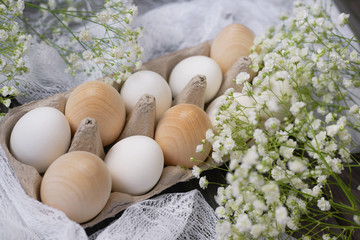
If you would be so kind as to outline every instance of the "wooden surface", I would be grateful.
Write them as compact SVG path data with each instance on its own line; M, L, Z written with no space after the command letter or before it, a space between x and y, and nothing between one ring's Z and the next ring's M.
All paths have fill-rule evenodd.
M186 182L179 183L169 188L160 194L170 193L185 192L190 191L194 189L198 189L201 193L205 199L214 210L217 206L214 197L216 195L219 185L215 184L210 184L205 191L199 187L198 179L193 179ZM350 13L350 18L349 20L353 30L357 36L360 36L360 0L335 0L335 3L341 12ZM214 169L216 170L211 170L204 173L206 175L209 182L226 183L225 178L225 173L222 171ZM104 228L113 221L120 217L123 213L121 212L114 217L107 219L93 227L85 229L88 235L92 234L100 229ZM356 187L360 185L360 171L352 172L352 185L356 190ZM356 235L354 239L360 239L360 235Z

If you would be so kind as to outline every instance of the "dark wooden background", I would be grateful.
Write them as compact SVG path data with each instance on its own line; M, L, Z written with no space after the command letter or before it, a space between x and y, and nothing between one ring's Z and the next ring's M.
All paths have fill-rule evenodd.
M167 193L186 192L190 191L194 189L198 189L202 194L205 199L214 210L217 206L217 205L214 199L219 185L211 184L204 190L200 188L198 183L198 179L192 179L192 180L174 185L161 193L163 194ZM335 3L341 12L348 13L351 15L349 21L352 26L353 30L357 36L360 36L360 0L335 0ZM204 173L209 181L210 182L225 183L225 175L223 171L217 170L211 170ZM120 217L122 213L119 213L114 217L107 219L93 227L86 229L87 234L90 235L100 229L104 228L113 221ZM356 174L353 178L353 187L356 188L360 183L360 174ZM163 0L159 0L159 2L167 2Z

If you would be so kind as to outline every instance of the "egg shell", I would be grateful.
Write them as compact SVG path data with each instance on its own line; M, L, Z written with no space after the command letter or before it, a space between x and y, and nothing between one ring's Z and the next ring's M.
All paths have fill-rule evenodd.
M192 56L182 60L175 66L171 72L169 79L169 83L171 91L174 98L182 91L191 79L197 75L204 75L206 78L206 82L207 84L205 92L205 103L211 101L215 96L221 85L222 81L222 73L220 68L218 64L212 59L206 56Z
M223 105L226 98L226 96L224 95L222 95L216 98L210 103L206 109L206 112L210 119L213 124L215 124L215 121L217 116L219 112L220 107Z
M89 81L80 85L73 90L68 99L65 109L65 115L68 119L71 127L72 134L74 134L80 125L80 124L83 119L88 117L96 119L100 132L102 142L104 146L106 146L115 141L119 136L124 126L126 115L125 105L121 96L112 86L100 81Z
M83 223L93 218L103 209L109 198L111 191L111 176L104 162L97 156L91 153L83 151L74 151L61 156L53 162L44 175L41 185L40 193L42 202L47 205L62 211L72 220L78 223Z
M241 121L248 122L247 117L248 112L253 109L255 103L253 99L246 95L240 93L234 92L233 95L235 99L240 105L244 107L242 115L238 116L238 117ZM221 95L212 101L208 106L206 110L206 112L208 115L211 121L215 126L216 123L216 118L219 112L220 107L224 104L224 102L226 99L226 95Z
M171 107L172 97L171 91L169 86L165 79L159 74L155 72L147 70L141 70L133 74L126 80L121 89L120 93L124 100L127 112L128 114L133 110L137 103L140 98L145 94L151 95L155 97L156 105L156 119L159 119L164 112Z
M24 163L35 167L39 173L45 172L52 162L67 151L69 147L71 139L71 133L69 124L63 113L55 108L51 107L38 107L24 114L16 123L11 133L10 140L10 151L16 159Z
M193 167L194 165L198 165L205 161L211 149L209 142L205 144L203 152L196 153L196 148L206 136L206 131L212 128L211 122L205 111L198 107L192 104L179 104L174 106L164 113L164 114L157 125L155 133L155 139L160 145L165 157L165 165L182 166L189 168ZM197 159L193 162L189 161L191 157Z
M133 195L140 195L144 194L153 188L159 180L163 170L164 164L164 158L163 153L159 145L151 137L137 135L125 138L117 143L110 149L105 158L105 162L108 168L111 173L113 186L112 190L116 192L121 192Z
M219 65L221 69L224 74L229 70L239 57L244 56L248 56L250 53L250 48L252 47L255 36L253 32L247 27L241 24L234 23L227 26L220 31L216 36L213 41L211 45L210 53L210 57L216 61Z

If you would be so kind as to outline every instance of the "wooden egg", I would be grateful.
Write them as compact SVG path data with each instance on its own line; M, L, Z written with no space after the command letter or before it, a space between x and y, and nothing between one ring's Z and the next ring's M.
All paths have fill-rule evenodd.
M239 57L244 56L248 56L250 53L250 49L253 44L254 37L255 37L254 33L247 27L241 24L231 24L226 27L220 31L214 39L211 45L210 53L210 57L218 63L224 74L229 70Z
M206 131L212 127L211 121L204 110L193 104L178 104L167 110L160 119L157 125L155 135L155 139L160 146L164 154L164 159L165 165L177 165L189 168L193 167L194 165L198 165L205 161L211 149L209 142L205 144L203 152L196 153L196 148L206 136ZM195 158L194 162L189 161L191 157Z
M75 88L68 98L65 110L65 115L68 119L73 134L75 133L81 122L84 118L88 117L96 119L100 132L102 142L104 146L106 146L115 141L119 136L124 126L126 115L125 104L120 94L112 86L100 81L90 81L82 84Z
M40 193L42 202L47 205L62 211L72 220L78 223L83 223L93 218L103 209L109 198L112 186L110 173L105 164L99 157L91 153L83 151L74 151L61 156L53 162L45 173L41 185Z

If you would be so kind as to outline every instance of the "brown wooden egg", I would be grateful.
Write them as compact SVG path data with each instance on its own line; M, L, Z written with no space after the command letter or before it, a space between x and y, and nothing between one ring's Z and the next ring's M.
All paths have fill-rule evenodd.
M193 104L178 104L167 110L160 119L157 125L155 135L155 139L160 146L164 154L165 165L178 165L190 168L203 162L207 157L211 149L209 142L204 145L204 152L196 153L196 148L206 136L206 131L212 127L211 121L204 110ZM189 161L191 157L195 158L194 162Z
M231 24L221 30L217 35L213 41L211 45L210 53L210 57L218 63L224 74L229 70L239 57L244 56L248 56L250 53L250 49L253 44L254 37L255 37L254 33L247 27L241 24Z
M42 181L40 190L41 200L44 204L48 205L62 211L71 219L76 222L81 223L85 222L93 218L103 209L109 198L112 186L110 173L105 164L99 157L91 153L83 151L75 151L63 155L54 161L45 173Z
M80 85L73 90L68 99L65 110L65 115L69 121L73 135L83 119L87 117L96 119L100 132L103 145L106 146L115 141L119 136L124 126L126 115L125 105L121 96L112 86L100 81L89 81L91 82L86 82Z

